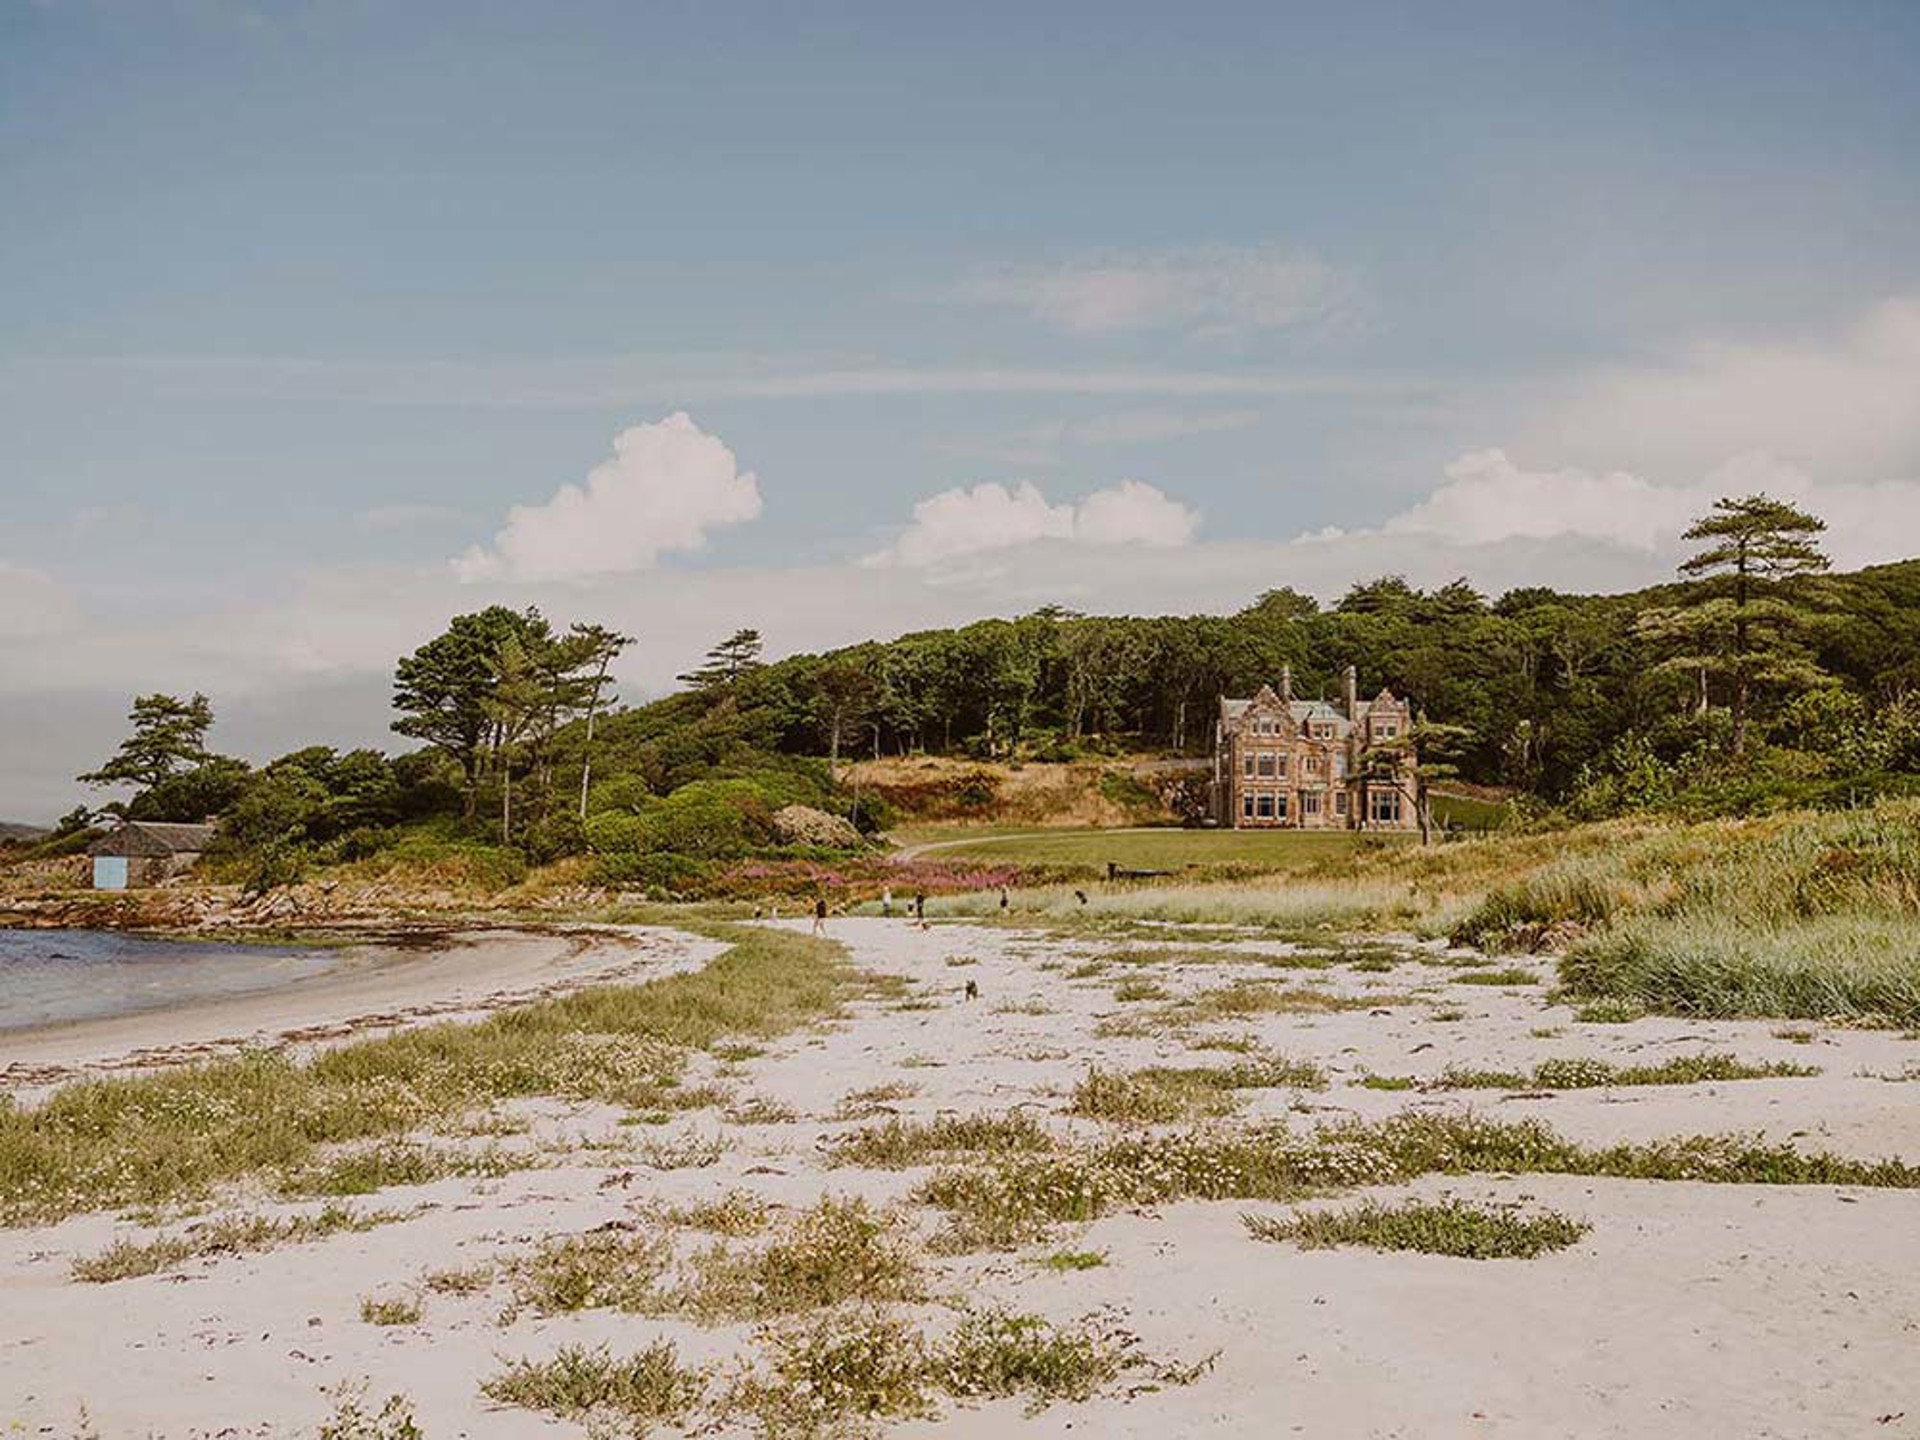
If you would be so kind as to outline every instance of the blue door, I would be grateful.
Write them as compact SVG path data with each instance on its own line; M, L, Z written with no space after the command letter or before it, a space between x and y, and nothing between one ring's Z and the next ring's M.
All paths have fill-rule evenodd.
M93 888L101 890L122 890L128 887L128 858L121 856L96 856L93 860Z

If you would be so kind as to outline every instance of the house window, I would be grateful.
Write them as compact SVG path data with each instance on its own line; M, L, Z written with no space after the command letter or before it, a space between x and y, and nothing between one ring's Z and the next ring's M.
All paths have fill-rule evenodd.
M1257 798L1257 816L1261 819L1274 819L1274 796L1267 793L1260 793Z
M1302 791L1300 797L1300 812L1302 817L1317 816L1322 813L1322 795L1315 791Z
M1273 778L1277 773L1276 755L1270 752L1263 752L1258 757L1257 774L1263 778Z
M1349 813L1348 794L1343 790L1334 794L1334 811L1337 816L1344 817Z
M1369 790L1368 799L1368 817L1371 822L1377 824L1398 824L1401 817L1401 796L1397 790Z
M1253 819L1255 812L1255 805L1253 793L1243 793L1241 811L1243 819Z
M1243 756L1243 774L1247 777L1253 777L1255 764L1253 752L1248 751Z
M1329 739L1333 737L1334 730L1332 725L1323 723L1316 723L1312 728L1313 738L1322 739Z
M1309 777L1318 777L1323 775L1325 771L1325 759L1318 755L1308 755L1305 760L1305 775Z
M1273 797L1274 801L1276 818L1283 821L1287 818L1288 811L1287 798L1285 794L1280 794Z
M1397 735L1397 724L1390 722L1382 722L1375 726L1375 733L1378 738L1386 739L1393 738Z
M1346 756L1342 753L1337 752L1331 757L1332 763L1332 774L1335 779L1343 778L1346 773Z

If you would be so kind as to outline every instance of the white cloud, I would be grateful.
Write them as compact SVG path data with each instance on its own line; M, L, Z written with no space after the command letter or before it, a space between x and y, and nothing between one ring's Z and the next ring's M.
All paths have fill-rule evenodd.
M1798 467L1763 451L1735 456L1698 479L1682 484L1660 484L1624 471L1595 474L1574 468L1528 471L1497 449L1464 455L1445 468L1446 481L1417 504L1389 518L1378 532L1390 536L1427 536L1457 545L1488 546L1523 540L1592 542L1669 561L1683 550L1682 531L1720 497L1765 493L1801 506L1828 522L1822 543L1838 567L1849 568L1906 557L1914 553L1920 533L1920 482L1821 483ZM1337 529L1314 537L1321 540L1351 538Z
M1550 396L1521 436L1528 450L1662 473L1702 472L1732 456L1761 451L1775 453L1820 476L1849 481L1920 474L1920 293L1887 298L1837 333L1782 339L1698 342L1663 364L1605 370L1575 378L1557 399Z
M1349 276L1316 257L1268 244L1251 247L1209 246L1079 260L1051 267L1011 269L980 277L958 289L959 299L1018 308L1069 332L1091 335L1158 329L1222 332L1282 329L1329 318L1355 304L1355 287Z
M1023 481L1011 488L993 481L942 492L915 504L912 521L889 549L868 557L868 565L929 566L954 559L1052 541L1087 546L1177 547L1191 542L1199 523L1199 514L1145 482L1129 480L1072 502L1051 503L1035 484Z
M717 438L702 431L685 412L678 412L659 422L631 427L614 437L614 457L591 470L584 487L566 484L543 506L514 506L490 549L476 546L452 563L461 580L503 579L524 582L564 580L649 569L662 552L702 549L710 530L755 519L763 507L755 475L738 471L734 454Z

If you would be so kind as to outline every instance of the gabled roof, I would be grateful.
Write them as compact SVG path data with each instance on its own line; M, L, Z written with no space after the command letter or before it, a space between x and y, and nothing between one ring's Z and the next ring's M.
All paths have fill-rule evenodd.
M200 853L205 850L216 830L215 825L166 822L128 821L89 847L89 854L109 856L153 857Z

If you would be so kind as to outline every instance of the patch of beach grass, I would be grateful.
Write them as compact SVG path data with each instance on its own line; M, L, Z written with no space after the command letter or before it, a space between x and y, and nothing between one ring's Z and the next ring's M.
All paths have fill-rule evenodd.
M1205 1130L1131 1137L1039 1154L1002 1156L993 1163L944 1167L916 1189L916 1199L947 1212L947 1227L934 1243L948 1252L1014 1248L1047 1237L1057 1224L1090 1222L1119 1208L1184 1200L1256 1199L1290 1202L1354 1187L1399 1183L1432 1173L1543 1173L1716 1183L1920 1188L1920 1167L1895 1159L1862 1161L1739 1135L1699 1135L1602 1147L1579 1146L1537 1121L1499 1122L1466 1113L1405 1112L1380 1121L1346 1120L1301 1134L1277 1125L1227 1132Z
M1433 1079L1419 1083L1421 1088L1431 1090L1467 1089L1558 1090L1610 1087L1682 1085L1708 1082L1810 1077L1820 1073L1817 1068L1782 1062L1747 1063L1730 1054L1714 1053L1676 1057L1655 1064L1619 1065L1602 1060L1572 1058L1543 1061L1527 1072L1486 1070L1450 1067ZM1412 1088L1415 1082L1410 1079L1400 1088Z
M1451 977L1451 983L1490 986L1509 986L1532 985L1540 983L1540 977L1530 970L1518 967L1504 967L1485 969L1467 969L1455 974Z
M358 1309L363 1322L382 1327L419 1324L424 1310L420 1301L416 1296L393 1296L381 1297L370 1296L362 1298Z
M1068 1113L1084 1117L1126 1123L1164 1123L1227 1113L1234 1107L1237 1091L1259 1088L1322 1089L1326 1084L1326 1075L1318 1066L1271 1055L1223 1066L1149 1067L1128 1072L1091 1069L1076 1087Z
M496 1274L495 1267L489 1263L481 1263L469 1266L445 1268L428 1272L421 1279L422 1286L431 1293L467 1296L483 1292L492 1285Z
M590 1433L607 1433L598 1427L614 1421L627 1435L644 1436L656 1425L682 1425L700 1403L710 1383L706 1371L682 1364L673 1342L661 1340L634 1354L616 1358L607 1347L564 1346L545 1360L514 1359L482 1384L482 1393L495 1402L591 1423Z
M891 1082L850 1092L842 1098L835 1110L833 1119L845 1121L869 1119L888 1112L895 1103L913 1098L919 1093L921 1087L907 1082Z
M582 1234L549 1238L529 1254L509 1261L504 1267L511 1283L515 1306L550 1314L605 1308L652 1314L661 1310L661 1296L675 1259L674 1246L666 1235L621 1224Z
M190 1260L236 1255L322 1239L336 1234L362 1231L409 1217L405 1212L379 1211L363 1212L344 1205L330 1204L315 1214L286 1217L252 1216L227 1217L197 1222L180 1232L143 1241L120 1239L93 1256L76 1259L71 1265L72 1278L83 1282L104 1283L160 1273Z
M537 1155L491 1147L476 1152L432 1147L397 1141L352 1150L282 1176L276 1188L284 1198L350 1197L370 1195L389 1188L424 1184L452 1176L495 1178L539 1164Z
M1253 1238L1273 1242L1290 1242L1304 1249L1355 1246L1384 1251L1410 1251L1469 1259L1530 1258L1575 1244L1592 1229L1587 1223L1554 1213L1527 1214L1509 1206L1481 1206L1459 1201L1427 1202L1409 1201L1393 1204L1370 1202L1340 1211L1311 1211L1282 1219L1246 1215L1242 1221Z
M943 1115L927 1122L896 1119L837 1137L828 1146L829 1163L877 1169L911 1168L958 1155L1045 1151L1056 1143L1050 1131L1027 1111L1016 1111L1003 1115Z
M367 1409L365 1384L341 1386L330 1393L334 1399L333 1409L317 1430L317 1440L424 1440L411 1401L399 1394L390 1394L377 1410Z
M777 1237L762 1247L744 1252L719 1245L693 1257L692 1278L678 1290L671 1301L674 1311L708 1322L760 1320L856 1301L870 1303L919 1300L924 1296L924 1278L904 1230L861 1198L828 1196L793 1218Z
M749 1237L761 1233L771 1221L769 1204L751 1192L735 1189L716 1199L670 1208L664 1212L664 1218L671 1223L682 1227L730 1237Z
M1105 1252L1060 1250L1040 1257L1033 1262L1041 1268L1057 1273L1073 1273L1105 1266L1108 1260Z

